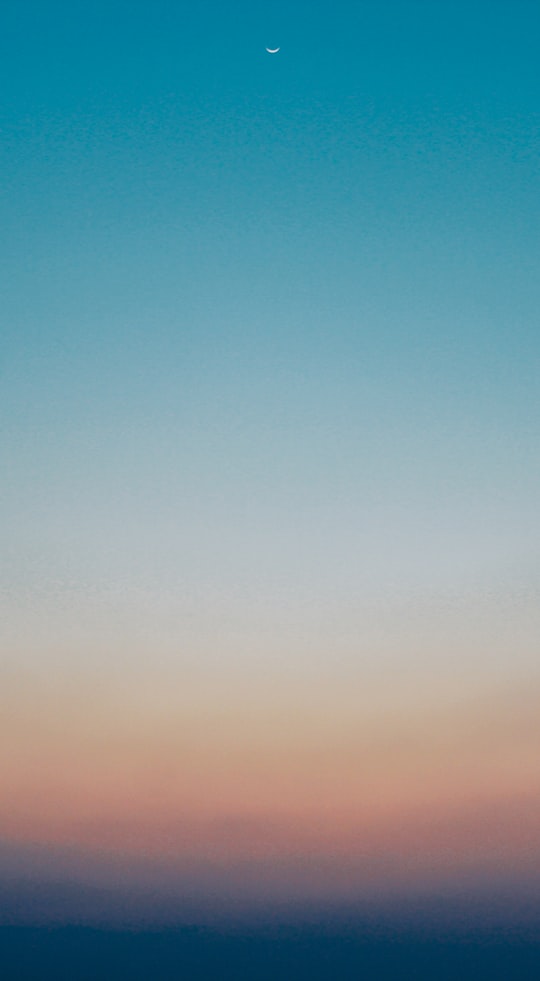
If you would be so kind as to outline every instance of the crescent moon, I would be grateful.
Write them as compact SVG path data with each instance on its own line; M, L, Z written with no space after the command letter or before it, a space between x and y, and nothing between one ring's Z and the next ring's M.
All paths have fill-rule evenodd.
M266 46L266 51L271 54L274 54L280 51L280 47L279 47L275 49L271 49L267 47Z

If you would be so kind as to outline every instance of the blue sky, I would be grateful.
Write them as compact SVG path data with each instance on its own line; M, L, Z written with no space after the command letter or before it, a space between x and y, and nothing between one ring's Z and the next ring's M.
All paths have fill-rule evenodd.
M195 526L209 576L244 575L229 557L232 547L249 567L282 534L284 547L270 561L272 574L292 560L307 587L327 554L340 589L357 590L358 549L365 555L365 571L395 562L399 581L415 583L419 552L425 581L460 591L460 576L528 577L533 562L531 532L537 500L538 210L538 14L533 4L234 4L47 4L3 7L2 203L4 292L3 395L7 432L9 539L18 563L57 562L59 576L99 577L96 543L118 539L118 575L129 576L168 550L171 573L184 562L186 578L195 573L183 543ZM279 56L266 55L264 45L281 45Z
M46 496L48 485L66 516L82 482L107 495L115 471L121 484L162 483L186 479L195 497L219 483L228 500L270 499L295 511L302 501L377 500L426 507L507 507L511 515L534 506L538 476L532 450L539 432L536 408L538 197L535 148L538 134L537 13L533 4L211 4L49 4L6 5L2 14L3 134L4 403L11 433L15 499L21 500L20 482ZM283 46L277 57L265 55L266 43Z

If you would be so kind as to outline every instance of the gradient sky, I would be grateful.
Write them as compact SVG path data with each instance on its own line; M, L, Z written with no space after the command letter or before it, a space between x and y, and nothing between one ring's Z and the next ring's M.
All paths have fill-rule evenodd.
M222 909L234 902L368 901L371 897L504 891L538 898L540 879L539 445L540 11L534 2L234 2L5 2L0 11L1 416L3 464L0 867L11 881L68 879L126 889L127 883Z

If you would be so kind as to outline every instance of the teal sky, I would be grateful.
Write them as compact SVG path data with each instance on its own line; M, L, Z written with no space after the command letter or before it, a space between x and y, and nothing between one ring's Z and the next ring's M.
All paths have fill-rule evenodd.
M2 406L6 470L8 585L24 582L26 591L110 587L196 590L200 605L280 602L321 604L353 606L361 597L414 590L529 589L537 558L539 214L538 168L540 15L534 3L271 3L53 3L4 4L1 15L2 129ZM276 57L265 54L266 45L282 47Z
M0 680L11 701L4 736L7 804L0 805L0 840L6 847L117 848L127 839L167 865L167 829L185 821L184 867L231 853L241 872L260 855L270 892L289 889L289 855L310 847L323 863L297 890L353 890L366 872L357 849L359 820L374 851L374 889L393 858L399 883L477 880L539 881L523 823L537 791L539 574L540 9L534 2L119 2L5 2L0 9L0 207L2 536L5 657ZM403 821L421 841L412 860ZM508 825L483 832L503 812ZM260 888L256 863L250 872L254 893ZM274 878L273 847L284 861Z

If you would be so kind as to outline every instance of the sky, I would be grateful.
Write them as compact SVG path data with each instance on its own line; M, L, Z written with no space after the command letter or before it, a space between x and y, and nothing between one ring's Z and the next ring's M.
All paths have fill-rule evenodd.
M319 909L434 908L430 903L456 903L514 923L531 917L539 899L539 435L540 191L538 181L540 12L533 2L198 2L5 2L0 9L0 104L2 575L0 870L6 883L2 923L206 922L224 917L309 916Z

